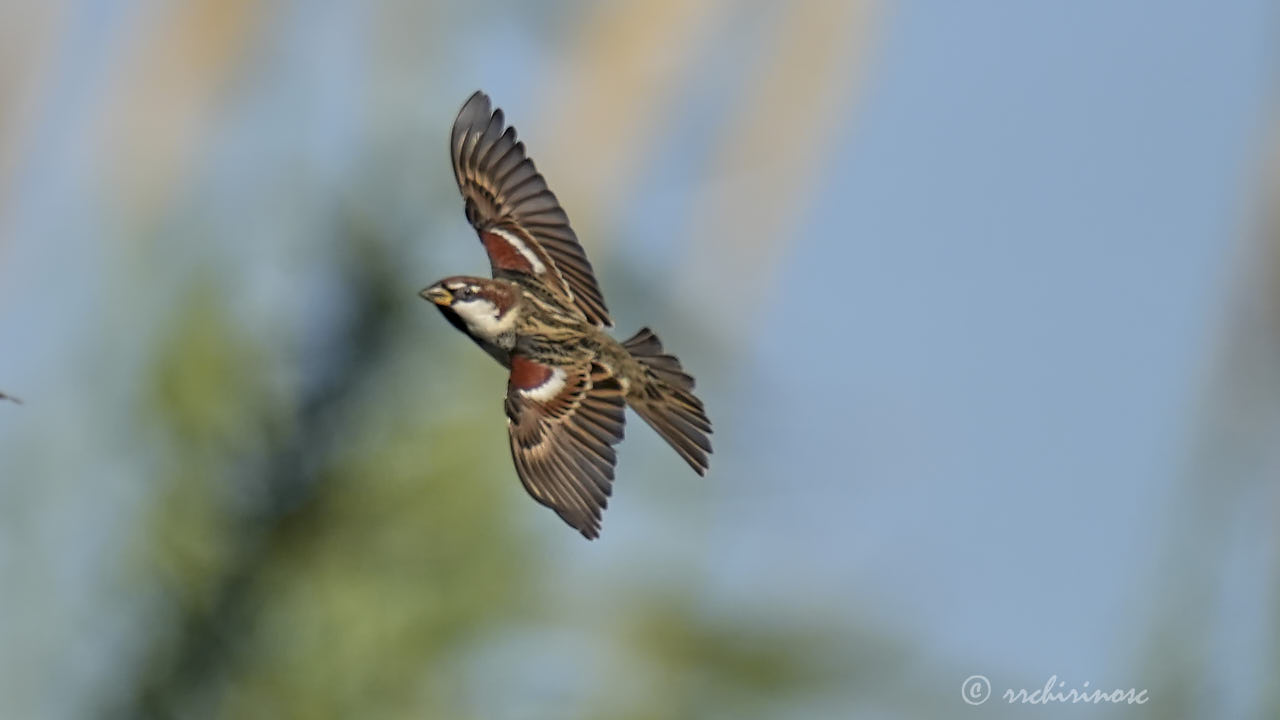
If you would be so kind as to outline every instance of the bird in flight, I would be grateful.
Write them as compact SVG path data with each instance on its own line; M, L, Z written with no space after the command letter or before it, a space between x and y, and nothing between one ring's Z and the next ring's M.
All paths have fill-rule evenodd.
M625 408L628 404L701 476L708 470L711 426L702 403L693 393L694 380L647 327L620 343L604 331L613 325L591 266L561 206L503 116L483 92L475 92L461 108L451 131L450 148L454 174L465 203L465 213L489 257L493 278L452 276L423 289L419 295L436 305L446 319L510 371L504 405L514 466L527 492L590 540L597 537L614 478L615 446L624 436Z

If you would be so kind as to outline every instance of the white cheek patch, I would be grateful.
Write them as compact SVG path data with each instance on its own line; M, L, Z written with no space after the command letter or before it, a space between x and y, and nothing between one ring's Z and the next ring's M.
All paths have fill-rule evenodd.
M502 238L507 242L528 261L532 269L535 274L543 274L546 270L545 266L539 258L525 242L525 241L515 235L500 228L494 228L489 231L497 235Z
M532 388L518 391L526 398L540 402L546 402L557 397L564 388L566 383L566 372L559 367L553 369L551 376L542 384Z
M474 334L487 338L494 338L511 329L515 322L515 313L511 312L504 317L499 317L497 308L492 302L482 299L475 299L461 302L455 302L452 307L457 313L463 319Z

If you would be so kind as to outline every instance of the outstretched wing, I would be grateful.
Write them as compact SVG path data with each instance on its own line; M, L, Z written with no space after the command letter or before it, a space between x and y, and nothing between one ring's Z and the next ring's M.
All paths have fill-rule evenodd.
M622 387L607 369L595 363L572 367L559 367L539 363L517 355L512 358L506 408L513 461L523 485L533 498L554 510L561 518L591 540L599 535L601 518L611 492L616 456L613 447L623 438L625 401Z
M465 202L466 215L488 253L494 275L519 279L521 275L535 278L570 305L579 308L589 321L599 326L613 326L592 269L563 209L517 138L515 129L505 125L502 110L492 110L488 96L478 91L469 98L458 114L451 133L451 154L454 173Z

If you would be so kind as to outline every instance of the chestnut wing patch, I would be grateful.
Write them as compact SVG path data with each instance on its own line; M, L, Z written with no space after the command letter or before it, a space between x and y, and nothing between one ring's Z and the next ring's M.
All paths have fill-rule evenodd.
M495 276L501 271L535 277L598 326L613 326L592 268L560 204L516 137L516 129L505 125L502 110L493 110L488 96L478 91L462 106L451 133L451 156L456 179L464 199L467 218L477 231L490 258Z
M611 493L616 455L613 446L623 439L625 403L622 387L609 371L596 363L570 367L557 367L540 363L514 355L505 406L514 463L522 484L534 499L554 510L562 519L591 540L599 535L602 514Z
M496 226L480 232L481 241L491 261L492 268L496 271L500 269L521 272L533 275L544 276L552 262L543 248L518 227L510 226Z

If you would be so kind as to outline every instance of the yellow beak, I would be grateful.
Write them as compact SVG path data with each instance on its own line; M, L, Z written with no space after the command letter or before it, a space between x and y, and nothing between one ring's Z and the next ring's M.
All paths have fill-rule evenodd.
M439 285L427 288L420 292L420 296L440 306L449 306L453 301L453 297L451 293Z

